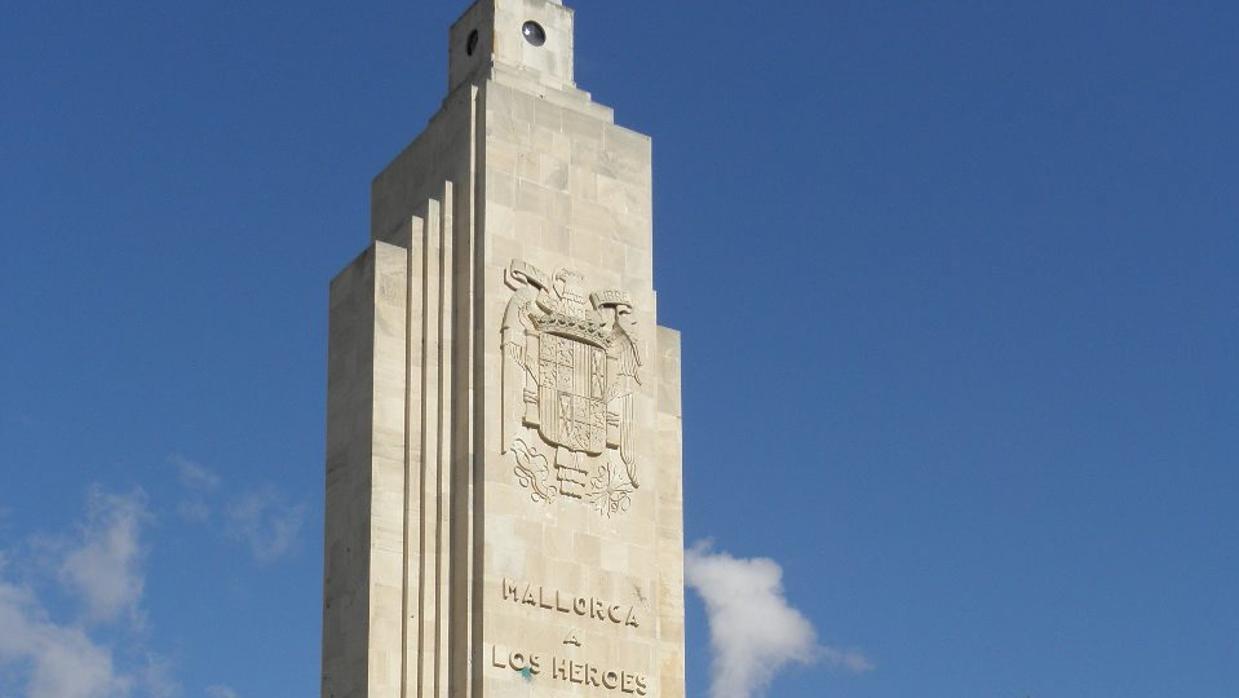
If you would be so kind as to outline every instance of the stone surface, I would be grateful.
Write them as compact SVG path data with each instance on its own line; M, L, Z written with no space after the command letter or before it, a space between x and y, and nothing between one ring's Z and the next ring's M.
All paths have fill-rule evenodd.
M450 29L449 95L424 132L373 181L371 246L331 284L323 669L325 697L683 695L684 618L679 334L657 326L652 273L651 151L649 138L615 125L611 112L573 84L572 11L550 0L481 0ZM547 41L535 47L521 33L528 20L541 25Z

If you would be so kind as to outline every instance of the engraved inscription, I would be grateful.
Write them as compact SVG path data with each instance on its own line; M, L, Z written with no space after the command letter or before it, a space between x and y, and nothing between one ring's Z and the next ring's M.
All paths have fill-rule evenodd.
M490 654L491 666L498 669L509 669L528 677L547 675L554 681L569 683L639 696L646 696L648 692L648 680L645 674L617 669L594 663L577 661L573 659L519 650L509 650L492 645Z
M535 608L626 627L639 628L640 624L636 609L633 605L616 604L594 597L578 596L545 586L519 582L505 578L502 582L502 596L504 600Z

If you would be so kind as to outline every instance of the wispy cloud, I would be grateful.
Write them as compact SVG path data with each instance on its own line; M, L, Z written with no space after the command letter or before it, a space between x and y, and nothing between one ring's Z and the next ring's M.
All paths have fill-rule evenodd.
M128 613L132 619L137 617L138 603L143 593L144 577L140 568L143 556L140 537L143 521L148 518L145 496L140 490L124 495L109 494L95 487L89 494L86 522L79 529L77 538L68 549L58 569L59 580L83 602L88 619L97 622L113 621L122 613Z
M148 646L149 630L142 601L146 584L145 556L147 530L154 519L141 490L115 494L92 486L80 521L66 534L28 536L20 548L0 549L0 696L17 695L32 698L178 698L184 694L172 662ZM207 691L212 698L237 698L235 693L215 694ZM82 610L77 615L66 611L76 606Z
M175 467L185 496L177 505L176 510L179 517L191 523L204 523L210 520L217 508L221 511L224 527L228 537L245 545L257 561L268 564L294 551L304 521L307 507L304 503L295 502L272 486L263 486L242 491L238 494L230 494L217 473L197 461L175 454L168 461Z
M231 501L225 512L229 534L247 545L256 559L261 562L270 562L292 552L304 522L306 507L305 503L291 503L280 493L270 486L244 493Z
M177 515L191 523L204 523L211 518L212 508L208 500L215 491L220 487L221 479L215 472L203 465L179 454L174 454L167 460L177 470L178 479L184 490L184 497L176 506Z
M220 477L214 472L200 463L189 459L179 454L174 454L168 458L170 462L177 470L179 479L182 485L189 489L204 492L212 492L220 486Z
M0 670L0 676L24 684L20 694L33 698L106 698L130 694L135 687L146 689L148 684L140 672L130 673L119 669L111 647L90 636L93 625L122 622L132 630L142 623L140 605L145 581L142 566L142 527L148 519L145 496L139 491L116 495L92 487L82 522L71 535L38 538L32 542L72 601L82 606L83 614L77 622L55 621L32 584L42 577L37 574L25 574L26 583L15 582L9 565L0 565Z
M155 655L147 656L146 664L142 669L140 676L143 688L150 698L177 698L183 692L180 683L176 680L173 664L165 658Z
M773 560L762 558L746 559L736 558L724 552L714 552L708 543L701 543L686 552L686 583L703 598L707 611L713 652L711 698L749 698L762 694L779 672L791 664L811 664L823 662L835 667L858 673L871 670L874 664L861 653L820 645L813 624L786 600L782 583L782 568Z
M0 667L16 665L26 667L28 674L24 694L30 698L103 698L126 694L131 686L131 680L116 673L111 650L91 640L82 629L54 623L30 589L0 581Z
M230 687L222 685L214 685L206 688L206 695L210 698L239 698L239 694Z

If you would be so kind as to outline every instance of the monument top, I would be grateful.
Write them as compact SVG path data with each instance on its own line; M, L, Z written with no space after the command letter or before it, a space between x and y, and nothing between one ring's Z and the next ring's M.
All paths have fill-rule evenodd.
M450 32L449 63L449 92L481 75L492 77L503 74L523 78L544 87L567 89L575 88L573 64L573 11L557 0L478 0L453 25Z
M653 275L652 150L650 137L616 124L613 111L573 83L573 12L554 0L477 0L450 29L449 94L425 128L372 182L372 243L332 282L330 303L323 627L323 698L509 698L684 698L683 528L679 334L659 325Z

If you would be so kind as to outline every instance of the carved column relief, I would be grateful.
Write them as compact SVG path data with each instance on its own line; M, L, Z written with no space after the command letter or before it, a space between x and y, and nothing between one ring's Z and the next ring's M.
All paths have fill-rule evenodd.
M504 278L514 293L507 306L501 330L503 353L503 449L513 453L517 479L535 502L549 503L560 497L586 502L605 517L626 511L639 484L633 437L635 429L634 394L641 383L642 352L631 297L623 291L605 290L586 295L581 274L563 268L552 277L521 260L513 260Z

